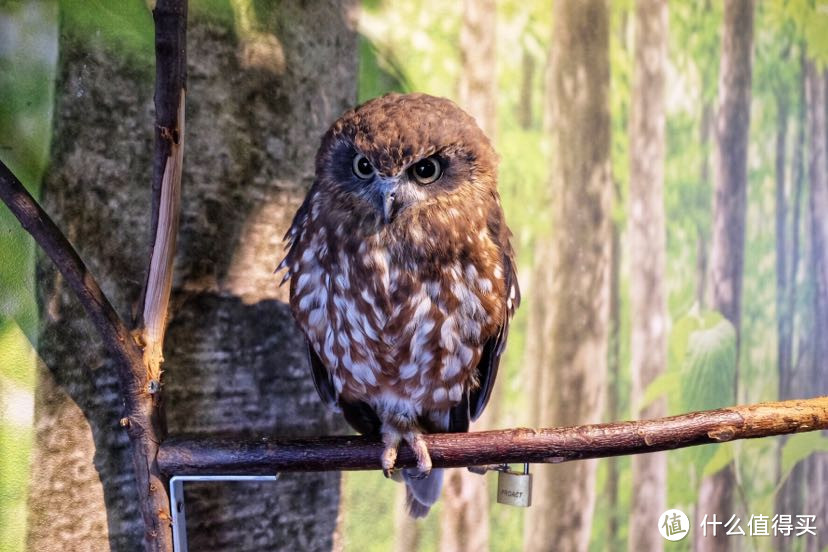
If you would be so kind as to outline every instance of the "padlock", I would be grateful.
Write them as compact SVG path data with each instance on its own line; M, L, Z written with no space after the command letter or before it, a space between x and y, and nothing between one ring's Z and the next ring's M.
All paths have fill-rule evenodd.
M497 499L497 503L520 507L529 507L531 504L532 480L532 474L529 473L528 464L524 464L524 473L519 473L506 469L498 472Z

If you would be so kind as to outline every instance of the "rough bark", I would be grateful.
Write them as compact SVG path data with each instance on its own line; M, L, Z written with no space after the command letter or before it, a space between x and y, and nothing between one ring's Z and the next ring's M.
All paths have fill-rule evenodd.
M629 236L631 331L631 402L634 408L633 417L658 417L666 414L666 398L658 399L642 410L637 409L649 384L665 371L667 359L667 317L665 280L666 232L663 195L665 148L665 85L667 56L668 8L666 0L637 0L635 7L635 54L630 127L630 183L628 220ZM663 550L663 538L654 528L661 513L666 509L667 459L664 453L632 457L632 488L629 533L629 550Z
M473 116L480 127L491 139L495 138L497 120L496 115L497 86L496 69L496 6L494 0L464 0L460 39L461 68L458 99L460 106ZM489 550L489 497L485 478L462 469L453 469L446 472L441 513L440 550L452 552ZM478 430L491 428L499 400L501 386L497 386L483 416L473 427Z
M312 178L314 150L325 127L355 100L356 38L349 16L354 4L320 0L256 9L255 33L237 36L232 23L215 14L191 13L189 40L188 148L184 175L180 240L173 289L173 312L165 347L165 395L170 433L292 435L331 432L334 424L318 403L305 363L304 348L272 273L281 253L280 238ZM63 27L61 31L51 168L44 181L43 202L76 246L123 317L127 317L140 294L149 228L151 158L153 129L151 61L106 40L107 33ZM101 353L80 310L51 266L42 259L37 265L43 322L39 350L42 360L36 397L36 436L30 497L29 547L38 550L140 550L142 529L125 433L117 425L122 412L111 360ZM283 476L276 484L187 487L190 546L194 550L329 549L335 524L339 490L337 474L298 474ZM250 2L232 0L236 15Z
M717 112L715 129L713 235L710 265L712 292L712 308L724 315L736 329L738 339L740 328L745 229L747 178L747 146L750 115L752 49L754 4L753 0L726 0L724 10ZM732 514L735 479L734 468L732 462L717 473L703 480L699 492L698 513L728 517ZM696 532L695 548L702 551L729 550L731 540L724 536L700 538ZM738 369L734 384L734 391L738 380Z
M807 63L808 118L809 122L809 175L810 183L809 210L811 246L809 263L814 295L811 344L813 348L810 356L809 393L817 393L828 391L828 342L825 338L828 333L828 216L828 117L828 71L818 69L812 61ZM828 485L828 453L822 452L811 455L806 464L806 477L808 492L805 509L819 520L828 519L828 502L824 490ZM818 531L817 538L808 540L806 547L807 552L822 550L828 543L828 535Z
M539 412L541 424L566 425L596 421L601 416L605 387L609 302L611 177L610 173L609 56L609 16L606 1L593 0L578 2L555 2L551 69L546 101L551 112L553 161L551 169L553 236L551 240L551 264L536 272L542 277L534 285L536 296L549 303L544 319L539 321L548 345L543 348L542 357L535 360L543 371ZM526 550L585 550L588 544L594 503L595 463L591 461L559 466L539 466L535 473L534 506L527 511L524 538Z

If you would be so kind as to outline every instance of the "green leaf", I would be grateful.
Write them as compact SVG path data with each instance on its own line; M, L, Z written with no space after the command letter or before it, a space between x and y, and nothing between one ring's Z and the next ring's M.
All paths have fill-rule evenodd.
M732 443L726 443L719 445L715 445L715 451L710 459L704 467L702 474L705 477L712 475L716 473L728 465L734 458Z
M661 374L652 381L647 387L637 411L647 408L652 403L663 396L667 397L669 402L672 397L679 396L681 388L681 373L677 372L666 372Z
M673 373L678 381L677 387L668 396L672 408L683 412L711 409L731 404L734 398L734 378L736 362L736 341L734 327L718 312L699 312L695 306L688 314L677 321L673 328L669 341L669 373ZM694 473L716 471L730 460L720 455L733 454L719 451L720 444L688 448L680 456Z
M701 319L695 307L687 315L680 317L674 324L668 342L668 370L680 371L685 361L687 346L691 334L701 326Z
M730 405L735 399L735 373L737 356L736 343L736 333L731 323L717 313L706 313L700 317L700 328L689 335L685 360L682 367L682 399L681 403L683 411L705 410Z

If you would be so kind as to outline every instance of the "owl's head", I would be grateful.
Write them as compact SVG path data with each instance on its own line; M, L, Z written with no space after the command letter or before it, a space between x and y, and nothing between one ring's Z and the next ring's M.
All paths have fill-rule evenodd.
M335 205L364 220L374 220L378 224L391 224L406 214L448 199L467 202L483 201L496 188L496 169L497 157L488 139L477 125L474 119L449 100L422 94L389 94L369 101L343 115L324 136L316 160L317 193L327 197L331 207Z

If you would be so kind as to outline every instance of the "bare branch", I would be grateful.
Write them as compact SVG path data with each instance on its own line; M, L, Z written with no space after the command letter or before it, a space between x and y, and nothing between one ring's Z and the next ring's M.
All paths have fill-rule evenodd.
M102 338L105 346L116 361L120 381L125 394L127 412L135 408L134 398L141 390L141 381L130 368L141 363L141 352L132 339L129 331L108 300L95 279L64 235L17 178L4 163L0 160L0 197L26 230L51 259L78 298L86 313L90 317Z
M159 442L152 396L147 391L147 383L141 351L93 277L88 271L77 253L51 219L4 164L0 161L0 196L23 226L50 257L73 291L98 330L109 353L115 361L125 409L121 424L127 431L132 445L132 457L146 528L146 550L171 551L169 502L165 486L156 461L156 454Z
M554 463L584 459L645 453L734 440L817 430L828 429L828 396L813 399L738 406L648 420L535 430L526 428L470 433L425 435L434 467L453 467L511 463ZM158 458L162 472L166 474L259 474L291 471L364 470L381 468L380 456L384 446L377 437L338 436L301 439L264 439L253 441L225 439L201 439L169 438L161 447ZM410 448L403 446L396 462L400 467L414 467L416 462Z

